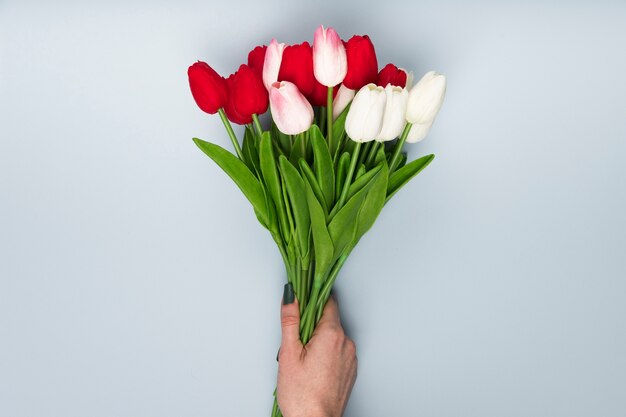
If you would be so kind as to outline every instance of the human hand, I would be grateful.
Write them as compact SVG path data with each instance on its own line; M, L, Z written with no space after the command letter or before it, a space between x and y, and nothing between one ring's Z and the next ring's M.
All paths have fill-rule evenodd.
M286 284L281 314L282 340L279 355L277 394L278 405L284 417L341 417L347 404L357 373L357 361L355 344L345 334L340 322L338 306L334 298L330 298L325 307L321 318L307 346L302 345L299 333L300 318L298 301L294 298L292 285Z

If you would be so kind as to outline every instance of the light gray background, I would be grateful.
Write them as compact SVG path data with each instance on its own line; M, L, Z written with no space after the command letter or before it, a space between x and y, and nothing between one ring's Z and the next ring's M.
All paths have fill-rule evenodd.
M624 416L626 412L626 220L626 81L626 4L617 1L543 5L538 2L362 2L165 2L113 3L0 1L0 414L7 417L162 416L269 416L276 371L275 355L279 342L278 310L284 278L279 253L232 182L191 143L193 135L230 146L218 119L198 111L187 88L186 68L198 58L209 62L226 75L235 69L253 46L276 37L288 43L309 39L319 22L336 27L342 36L369 33L376 45L381 66L390 61L421 74L433 68L448 75L447 100L429 138L410 150L412 157L435 152L435 162L395 198L350 258L337 285L344 320L359 349L360 373L346 416Z

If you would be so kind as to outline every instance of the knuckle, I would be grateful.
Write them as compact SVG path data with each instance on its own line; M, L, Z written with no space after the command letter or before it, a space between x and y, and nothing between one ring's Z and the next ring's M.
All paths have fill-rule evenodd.
M353 357L356 357L356 346L354 342L350 339L346 338L345 345L346 350L349 355Z
M283 327L288 327L297 326L299 325L299 321L298 317L292 316L283 316L281 319L281 323Z

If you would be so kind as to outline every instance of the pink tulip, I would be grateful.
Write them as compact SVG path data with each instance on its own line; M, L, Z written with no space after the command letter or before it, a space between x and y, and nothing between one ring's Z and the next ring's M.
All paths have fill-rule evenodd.
M301 133L309 129L313 123L314 115L312 106L293 83L286 81L272 83L269 93L270 106L272 117L278 128L282 133L292 135Z
M323 85L330 87L340 84L345 78L347 71L347 59L345 47L341 39L335 30L331 28L325 29L322 25L315 31L313 49L313 57L315 78Z
M333 102L333 120L335 120L345 109L348 106L355 96L356 91L352 89L347 88L343 83L339 88Z
M272 39L266 51L263 67L263 82L268 92L271 88L272 84L278 80L278 76L282 60L282 56L285 48L285 43L278 43L276 39Z

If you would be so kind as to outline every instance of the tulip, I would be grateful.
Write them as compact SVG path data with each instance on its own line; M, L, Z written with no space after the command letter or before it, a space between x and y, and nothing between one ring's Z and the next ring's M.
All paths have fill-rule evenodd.
M407 105L406 119L409 123L424 125L434 120L442 104L445 95L446 85L446 80L444 76L433 71L430 71L424 75L420 81L415 86L411 88Z
M339 87L333 102L333 120L335 120L345 109L353 99L355 95L355 90L348 88L343 84Z
M347 72L343 82L346 87L354 90L358 90L367 84L376 82L378 73L378 65L374 47L368 35L362 36L355 35L345 43L345 47L347 59Z
M270 107L273 120L280 131L285 134L295 135L303 132L309 129L313 123L314 115L313 109L311 105L293 83L286 81L272 83L269 94Z
M236 113L240 115L243 119L247 120L254 114L261 114L265 113L268 107L268 93L261 80L257 75L249 66L242 64L234 75L232 82L229 102L232 102L232 107Z
M276 39L272 39L266 51L263 67L263 82L267 90L269 91L273 83L277 81L282 59L283 52L285 48L285 43L277 43Z
M345 129L349 138L356 142L367 142L377 138L381 130L386 101L385 89L374 84L368 84L360 89L357 93L353 101L347 116L345 124Z
M376 139L380 142L389 141L398 137L402 132L406 123L405 116L408 98L408 91L403 88L388 84L385 88L386 102L383 117L383 121L381 130Z
M420 141L426 137L434 121L430 121L425 124L414 124L412 125L407 137L406 140L407 143L415 143Z
M410 91L410 90L413 85L414 79L414 75L412 71L409 71L406 78L406 83L405 88Z
M245 117L237 112L234 106L234 100L232 99L232 93L235 74L231 74L226 80L226 82L229 92L229 96L231 99L227 100L226 104L224 106L224 110L228 119L232 122L241 125L248 124L252 122L252 116Z
M323 85L328 87L332 87L341 83L345 77L347 72L347 62L346 51L342 41L337 33L334 29L321 26L315 31L313 47L313 58L315 78Z
M248 66L253 69L256 74L262 79L263 75L263 69L267 46L263 45L264 46L258 46L249 52L248 57Z
M327 104L328 91L328 87L323 85L316 80L315 81L313 91L308 95L306 96L310 103L314 106L326 106ZM339 88L335 87L333 90L333 99L337 94Z
M227 103L228 93L225 79L221 76L207 64L204 62L198 61L189 67L188 74L189 84L193 97L200 109L210 114L214 114Z
M403 88L407 86L407 78L408 74L407 71L394 65L390 63L385 66L378 74L376 84L382 87L385 87L389 84Z
M303 95L307 96L311 94L314 88L316 82L313 70L313 54L311 46L307 41L299 45L294 45L288 46L284 49L278 77L278 81L289 81L295 84Z

